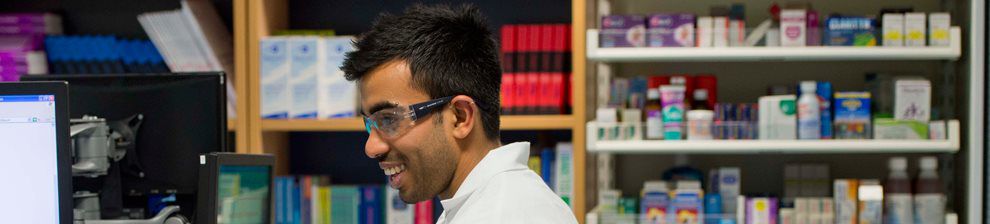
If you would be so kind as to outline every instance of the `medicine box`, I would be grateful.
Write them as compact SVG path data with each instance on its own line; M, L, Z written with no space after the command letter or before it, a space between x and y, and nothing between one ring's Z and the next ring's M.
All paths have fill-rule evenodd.
M863 17L832 16L826 19L825 36L825 45L830 46L877 46L877 41L874 32L875 32L874 19Z
M357 116L358 106L358 92L356 83L345 79L343 71L340 69L348 52L355 51L352 43L355 37L349 36L339 36L337 37L329 37L324 39L325 43L326 60L320 65L325 66L323 75L319 80L319 103L318 105L320 118L340 118Z
M647 45L650 47L695 47L695 18L694 14L684 13L665 13L663 14L656 14L649 16L647 24Z
M288 45L290 52L290 62L289 89L292 97L289 112L289 117L295 119L312 119L317 118L318 94L318 80L326 76L325 67L321 66L326 59L326 53L323 44L322 37L314 36L305 37L301 36L289 38Z
M905 13L905 46L914 47L922 47L926 45L926 18L925 13Z
M283 37L272 37L261 40L260 46L261 56L260 63L261 117L267 119L284 119L288 118L291 101L291 93L289 90L289 77L290 69L288 39Z
M931 82L927 80L918 78L909 78L907 79L899 79L895 81L895 93L894 118L898 120L910 120L924 122L926 123L930 120L931 100L932 95Z
M600 36L600 47L641 47L646 46L646 27L644 17L639 15L609 15L602 18L602 25Z
M835 92L834 110L835 114L834 122L835 138L840 139L869 139L872 132L871 127L871 96L869 92Z
M883 46L888 47L899 47L904 46L904 14L898 13L887 13L882 15L882 28L883 32L881 37L883 42Z
M780 30L781 39L780 37L781 46L787 47L792 46L806 46L807 30L806 16L807 18L806 10L802 9L789 9L780 11Z
M929 27L928 37L929 39L929 46L946 47L950 45L950 13L930 13L928 21Z

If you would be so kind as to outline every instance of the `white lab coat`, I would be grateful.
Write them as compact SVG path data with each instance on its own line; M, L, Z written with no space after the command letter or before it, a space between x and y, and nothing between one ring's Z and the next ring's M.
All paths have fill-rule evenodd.
M460 186L452 198L440 201L444 209L437 223L446 224L510 223L514 224L535 223L543 224L572 223L577 223L575 216L571 210L558 195L551 190L536 173L528 168L529 142L517 142L491 150L474 168Z

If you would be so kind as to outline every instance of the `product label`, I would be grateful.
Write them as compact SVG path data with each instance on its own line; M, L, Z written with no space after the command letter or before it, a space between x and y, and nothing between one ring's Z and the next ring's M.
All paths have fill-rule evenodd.
M887 224L913 224L913 209L912 205L913 201L911 194L899 193L894 194L889 194L885 195L885 205L884 212L886 213L884 223Z
M818 139L820 136L820 128L821 122L817 112L820 108L813 108L806 104L798 104L798 134L800 139Z
M700 195L693 193L676 194L673 203L675 223L700 224L701 219L700 214L703 201L700 199Z
M945 218L944 213L946 200L943 194L918 194L914 196L915 223L936 224L943 224Z
M663 124L661 112L660 110L647 110L646 127L646 137L649 139L659 139L663 137Z
M651 192L644 195L642 201L640 214L645 222L646 223L654 224L669 223L667 213L670 202L669 196L663 192Z

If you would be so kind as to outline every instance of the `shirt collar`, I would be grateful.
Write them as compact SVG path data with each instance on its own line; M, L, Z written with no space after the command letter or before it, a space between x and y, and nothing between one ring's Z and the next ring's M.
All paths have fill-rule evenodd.
M475 190L487 184L491 178L500 173L508 171L524 169L529 169L527 165L529 154L530 143L526 142L515 142L489 151L486 155L472 170L461 184L452 198L440 201L446 213L448 212L455 213L459 209Z

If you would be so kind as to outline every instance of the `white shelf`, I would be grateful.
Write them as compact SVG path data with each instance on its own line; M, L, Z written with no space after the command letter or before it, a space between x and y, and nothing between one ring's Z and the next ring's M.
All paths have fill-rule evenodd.
M678 47L601 48L599 44L599 30L590 28L587 33L587 56L589 60L605 62L633 62L656 61L842 61L875 60L958 60L961 55L961 31L959 27L952 27L950 31L951 42L949 47L851 47L822 46L800 47L726 47L712 48Z
M672 154L677 153L710 154L724 153L737 154L772 153L791 154L834 154L857 153L954 153L960 150L960 124L958 120L952 120L947 123L947 140L941 140L690 140L640 140L596 141L597 127L593 121L588 123L588 151L602 153L639 154Z

